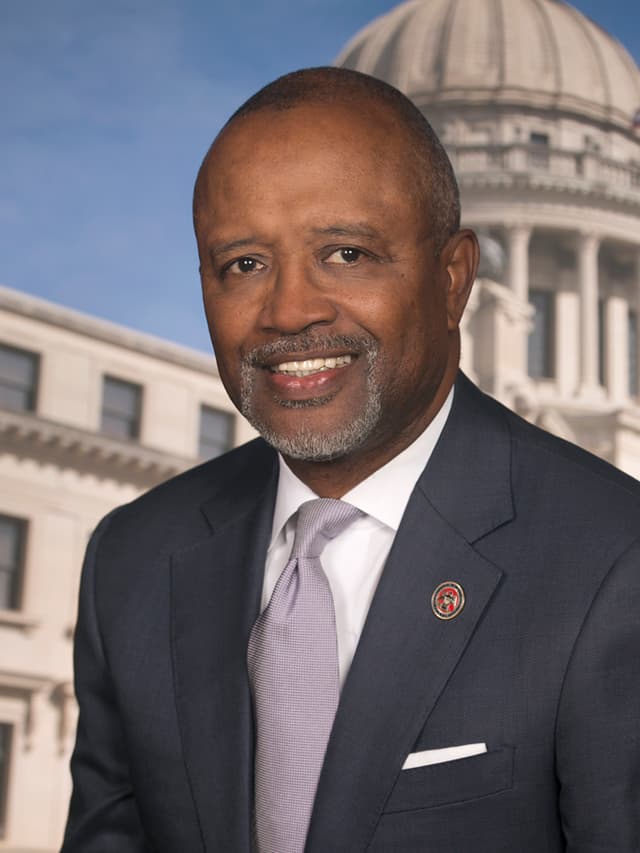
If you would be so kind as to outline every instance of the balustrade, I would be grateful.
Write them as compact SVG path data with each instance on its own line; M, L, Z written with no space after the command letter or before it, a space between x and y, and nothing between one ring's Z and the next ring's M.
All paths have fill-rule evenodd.
M564 180L574 186L581 185L584 190L600 191L605 188L609 191L613 189L638 196L640 203L640 163L626 163L606 158L594 152L569 151L524 143L507 145L446 145L457 174L463 181L466 176L500 174L538 175L543 174L558 178L561 186Z

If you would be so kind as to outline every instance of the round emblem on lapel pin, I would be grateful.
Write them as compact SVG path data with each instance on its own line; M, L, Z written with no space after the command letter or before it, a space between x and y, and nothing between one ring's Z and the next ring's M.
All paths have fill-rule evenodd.
M454 618L459 615L463 608L465 603L465 596L463 588L457 583L452 581L448 581L442 583L437 586L432 595L431 602L432 610L435 616L442 620L449 620Z

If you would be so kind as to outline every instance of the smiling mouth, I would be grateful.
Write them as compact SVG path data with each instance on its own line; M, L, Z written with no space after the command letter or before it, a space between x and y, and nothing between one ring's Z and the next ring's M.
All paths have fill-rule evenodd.
M277 374L281 374L298 377L304 377L331 370L344 367L351 363L352 359L352 355L348 354L339 356L324 358L317 358L284 362L269 367L270 371Z

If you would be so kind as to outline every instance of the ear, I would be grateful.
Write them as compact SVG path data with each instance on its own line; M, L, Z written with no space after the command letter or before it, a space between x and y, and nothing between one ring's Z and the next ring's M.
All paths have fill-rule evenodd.
M441 259L443 271L446 277L446 296L448 327L448 331L455 331L458 327L475 279L479 262L479 247L477 238L474 232L468 229L457 231L447 242L441 253Z

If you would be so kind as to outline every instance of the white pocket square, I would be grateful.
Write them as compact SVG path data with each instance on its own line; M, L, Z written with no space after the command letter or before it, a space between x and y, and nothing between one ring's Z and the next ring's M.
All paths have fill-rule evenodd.
M438 749L433 749L409 754L402 768L404 770L461 759L487 752L486 743L476 743Z

